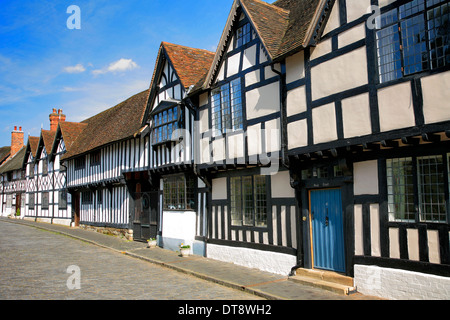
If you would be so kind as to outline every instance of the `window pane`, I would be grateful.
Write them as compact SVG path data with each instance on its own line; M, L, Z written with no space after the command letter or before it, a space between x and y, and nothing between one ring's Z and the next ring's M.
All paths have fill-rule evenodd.
M252 177L250 176L248 177L242 177L242 183L243 213L244 225L248 225L253 226L254 224L254 216L253 218L254 207L253 188Z
M450 23L449 25L450 17L450 4L446 3L427 12L428 26L428 34L430 51L429 56L430 56L431 68L438 68L450 65Z
M222 120L222 128L225 131L232 128L231 125L231 111L230 92L230 88L229 84L227 84L221 87L221 98Z
M402 77L401 62L400 39L398 31L398 25L396 24L389 27L385 28L381 30L376 33L377 43L378 59L378 63L381 83L397 79Z
M443 160L442 156L430 156L428 157L422 157L417 159L419 199L419 204L420 220L427 222L446 222L447 219L444 178L444 173Z
M241 178L239 177L231 177L230 180L231 205L231 216L232 222L231 222L233 226L242 226L242 201L241 182Z
M414 0L410 2L403 5L399 7L399 11L400 19L402 19L408 17L424 10L424 4L425 0Z
M411 158L402 158L398 159L387 159L387 174L388 196L388 201L389 221L401 221L405 222L410 221L415 221L414 189L413 163Z
M404 74L406 75L422 71L428 69L428 63L426 39L425 23L423 15L418 15L401 22L401 28L403 49L404 69Z
M240 78L237 79L231 82L230 88L231 92L231 103L232 121L233 121L232 125L232 129L236 131L237 130L243 129L242 103L241 90L241 83Z
M243 45L244 45L252 40L252 34L251 27L249 23L248 23L243 26L236 31L236 48L238 48Z
M267 204L266 206L267 201L266 184L266 176L254 176L254 183L255 191L254 189L255 199L255 226L260 227L267 227Z
M221 108L221 106L220 89L217 89L212 92L212 113L211 118L212 116L212 127L213 131L223 132L222 131Z

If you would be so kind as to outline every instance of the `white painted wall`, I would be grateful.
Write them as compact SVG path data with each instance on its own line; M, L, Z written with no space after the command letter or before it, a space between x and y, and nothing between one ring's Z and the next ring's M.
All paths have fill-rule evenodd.
M191 245L191 253L194 241L195 243L196 219L196 211L163 211L162 218L162 237L163 247L169 250L178 251L181 243Z
M213 259L238 265L250 268L258 269L264 271L287 276L296 264L296 257L290 255L266 251L244 248L214 245L215 244L208 244L207 249L207 257Z
M397 269L383 268L374 266L354 265L355 275L354 279L358 292L368 295L381 297L393 300L446 300L450 299L450 278Z

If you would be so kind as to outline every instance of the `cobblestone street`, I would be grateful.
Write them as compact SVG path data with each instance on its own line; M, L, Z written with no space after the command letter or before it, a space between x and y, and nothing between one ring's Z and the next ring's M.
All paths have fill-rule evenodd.
M50 232L15 224L0 222L0 299L5 300L113 300L153 300L250 300L259 298L253 295L228 288L143 261L57 234ZM67 285L67 281L72 274L67 272L68 266L79 266L81 275L80 289L70 290Z

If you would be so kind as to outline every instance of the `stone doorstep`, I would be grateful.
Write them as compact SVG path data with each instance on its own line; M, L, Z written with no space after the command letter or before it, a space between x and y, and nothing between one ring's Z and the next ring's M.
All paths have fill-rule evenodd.
M340 294L347 295L354 293L356 293L356 289L353 285L354 283L353 278L342 275L334 272L328 271L318 270L302 269L298 269L295 276L290 277L289 280L299 283L316 287L330 291Z

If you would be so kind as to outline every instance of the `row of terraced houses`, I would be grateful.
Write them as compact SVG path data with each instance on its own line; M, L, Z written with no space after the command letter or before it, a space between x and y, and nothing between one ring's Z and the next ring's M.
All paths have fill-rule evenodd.
M50 130L42 130L39 137L29 137L24 146L22 128L14 128L11 147L1 148L1 212L24 219L87 228L113 230L137 242L157 237L159 246L177 251L181 243L190 244L192 254L286 275L301 269L327 270L353 277L359 291L368 294L399 298L450 298L450 252L449 248L450 188L450 1L440 0L279 0L271 4L257 0L235 0L215 52L161 42L149 89L97 115L78 123L67 121L62 110L53 109L50 115Z

